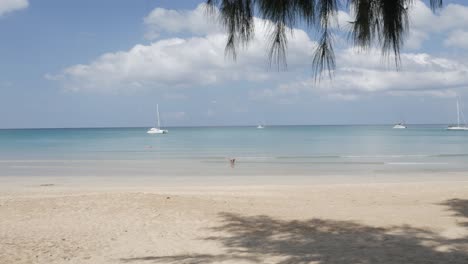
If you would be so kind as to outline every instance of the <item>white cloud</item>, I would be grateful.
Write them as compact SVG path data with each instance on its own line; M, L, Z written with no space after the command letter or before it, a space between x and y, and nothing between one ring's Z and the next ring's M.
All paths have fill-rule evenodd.
M444 37L448 34L454 43L461 42L460 44L454 44L450 43L451 46L462 47L463 43L468 42L468 40L464 35L462 39L459 35L455 41L455 34L468 27L468 7L460 4L449 4L439 12L435 14L422 0L415 0L409 8L409 17L410 21L409 35L405 42L405 48L412 50L416 50L420 49L425 41L429 40L431 35L438 34ZM340 29L346 31L350 31L350 26L348 22L353 20L353 15L343 11L339 11L337 18L338 24Z
M346 49L337 54L340 67L336 71L333 80L324 79L319 82L309 78L304 80L282 84L273 89L267 89L251 94L253 99L277 98L292 97L297 97L305 93L313 93L334 99L353 100L366 95L380 93L399 96L404 95L425 95L441 97L455 96L455 89L468 88L468 65L455 61L436 57L423 53L405 53L401 55L403 67L400 71L386 68L379 59L379 52L374 50L369 53L359 53L352 49Z
M354 100L364 96L379 93L397 96L421 94L432 96L453 96L456 90L468 86L468 63L434 56L424 53L402 53L402 71L396 71L393 63L385 63L379 51L373 50L361 54L352 49L341 49L337 51L337 68L332 81L325 79L318 83L311 79L308 69L315 44L303 30L295 29L293 36L288 43L288 73L279 73L268 69L266 58L268 46L265 36L269 32L265 20L255 19L255 37L247 49L240 52L237 62L226 59L224 51L227 36L205 18L205 8L201 5L191 11L178 11L156 8L144 19L153 37L158 35L159 39L148 45L139 44L128 50L104 54L87 64L79 64L68 67L58 74L44 76L49 80L61 82L65 89L76 91L108 92L144 89L181 88L208 85L221 85L226 82L243 80L259 82L264 87L274 87L267 89L258 89L250 91L250 98L255 100L269 98L283 104L292 103L295 98L299 100L304 93L310 93L336 100ZM450 5L438 15L434 15L426 5L419 1L415 1L412 29L414 33L412 46L416 48L433 33L445 30L463 35L456 30L461 26L448 20L451 14L460 13L460 10L454 10L454 5ZM341 28L351 19L346 13L340 12L336 19ZM463 40L447 38L446 45L460 46ZM190 37L181 37L161 38L161 33L181 35L190 34ZM435 20L440 21L440 26L428 27Z
M441 11L440 15L436 16L436 21L428 21L427 26L432 27L437 30L441 31L449 29L462 29L468 27L468 7L464 5L454 4L450 4Z
M410 22L412 27L419 30L427 32L440 32L448 30L462 29L468 27L468 7L463 5L450 3L445 7L438 13L434 14L426 4L420 0L416 0L410 9Z
M149 39L155 39L159 38L161 33L170 33L174 34L185 33L195 34L197 36L203 36L209 34L222 32L221 26L214 21L206 21L211 18L207 15L207 9L205 4L201 4L194 10L186 10L180 11L161 8L155 8L149 15L144 18L144 22L148 29L146 36Z
M468 49L468 33L467 31L459 30L454 30L456 31L452 31L448 36L446 40L445 38L444 44L449 47L457 47L465 49Z
M29 4L28 0L1 0L0 3L0 17L8 13L19 10L27 8L29 5Z
M431 34L439 34L444 35L448 33L450 36L463 29L468 27L468 7L457 4L449 4L444 8L438 14L434 14L426 4L420 0L416 0L410 8L409 14L410 20L410 32L409 37L406 42L406 47L414 50L420 48L424 42L428 40ZM468 41L468 39L462 39L462 41ZM451 46L461 46L457 44ZM456 39L460 41L460 38Z
M105 91L194 86L241 80L258 81L279 78L277 72L269 70L266 58L268 45L265 35L269 32L265 20L255 19L255 37L246 49L240 52L236 62L225 58L226 35L209 29L209 26L204 27L201 22L192 23L201 19L202 5L192 11L177 12L158 8L146 19L156 23L161 17L167 19L167 24L160 25L161 29L172 32L178 32L182 30L206 32L203 37L173 38L158 40L148 45L135 45L131 50L104 54L90 63L71 66L56 75L46 74L45 79L60 81L66 89L76 91ZM303 30L293 29L293 36L288 43L288 70L293 71L297 68L303 70L311 57L315 44ZM210 24L209 20L204 20L204 24Z

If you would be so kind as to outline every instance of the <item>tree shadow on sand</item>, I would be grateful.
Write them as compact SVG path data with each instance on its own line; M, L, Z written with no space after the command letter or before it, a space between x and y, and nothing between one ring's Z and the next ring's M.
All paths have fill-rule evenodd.
M153 263L218 263L226 261L248 263L261 263L298 264L308 263L327 264L348 264L361 263L365 264L382 263L438 264L442 263L461 264L468 264L468 254L467 250L468 239L447 239L427 230L406 226L399 226L384 228L372 227L350 221L342 221L318 219L285 221L267 216L246 216L230 213L220 213L222 225L211 230L223 235L204 238L204 240L219 242L225 247L225 255L187 255L133 258L121 259L123 263L147 261ZM464 217L468 217L467 209L468 201L450 200L443 203Z
M450 211L452 211L456 217L466 218L466 222L458 223L461 225L468 227L468 200L464 199L451 199L441 203L441 205L448 206Z

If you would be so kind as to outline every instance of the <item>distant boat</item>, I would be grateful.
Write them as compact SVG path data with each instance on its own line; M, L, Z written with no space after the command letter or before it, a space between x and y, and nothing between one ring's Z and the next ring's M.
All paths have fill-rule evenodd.
M393 129L405 129L408 127L403 123L399 123L395 125L394 124Z
M259 124L257 127L257 129L263 129L265 127L263 125Z
M457 97L457 105L456 103L457 109L457 125L455 126L449 126L448 125L447 130L468 130L468 126L465 124L460 125L460 113L462 116L464 120L464 116L459 106L459 102ZM465 122L466 124L466 121Z
M157 127L150 128L147 132L149 134L167 134L168 132L168 130L161 129L160 123L159 108L157 103Z

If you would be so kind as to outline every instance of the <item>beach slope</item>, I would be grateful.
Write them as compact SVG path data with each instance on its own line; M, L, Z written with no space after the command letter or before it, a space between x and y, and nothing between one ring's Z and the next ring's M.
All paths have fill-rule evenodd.
M324 263L335 264L366 263L411 263L418 264L439 263L468 264L468 181L446 182L301 185L294 186L186 186L131 188L66 188L54 185L30 186L26 189L3 190L0 194L0 263L215 263Z

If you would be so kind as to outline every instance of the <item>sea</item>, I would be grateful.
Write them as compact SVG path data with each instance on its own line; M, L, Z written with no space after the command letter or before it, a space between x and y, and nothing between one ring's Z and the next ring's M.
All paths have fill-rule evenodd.
M254 126L230 127L169 127L169 134L146 134L147 128L84 128L50 129L0 129L0 176L110 176L138 177L137 176L197 177L209 175L215 177L254 176L272 176L285 177L300 175L308 177L332 175L363 175L428 174L443 177L444 173L453 172L461 173L468 172L468 131L447 131L444 125L409 125L407 129L392 129L392 125L313 125L309 126L267 126L263 129L259 129ZM230 159L236 159L232 165Z

